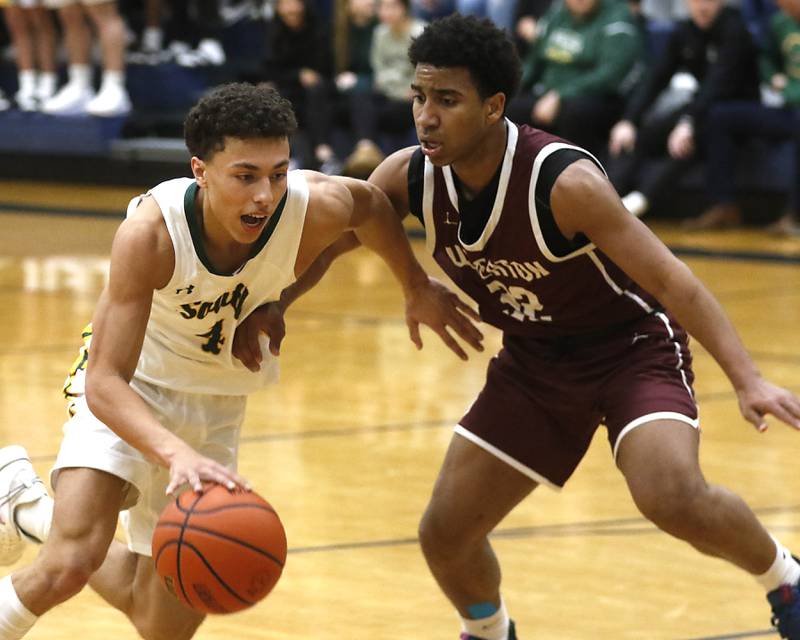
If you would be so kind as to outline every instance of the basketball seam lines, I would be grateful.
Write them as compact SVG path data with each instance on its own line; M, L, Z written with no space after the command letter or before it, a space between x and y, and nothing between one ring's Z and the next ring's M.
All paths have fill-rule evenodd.
M179 585L186 601L191 605L191 602L184 586L181 570L181 553L185 527L193 511L195 506L202 498L204 494L200 494L196 499L187 512L179 534L177 551L176 556L176 569ZM175 501L178 508L182 511L179 499L179 496Z
M220 533L216 531L195 525L182 525L175 523L160 523L156 527L181 527L181 541L182 539L184 530L197 531L211 535L227 541L235 543L267 557L280 567L283 568L284 564L276 557L267 551L238 538ZM188 541L182 543L191 546Z
M243 603L247 605L253 605L254 603L240 596L233 588L228 585L214 569L211 564L207 561L198 548L194 545L188 542L184 542L183 544L194 551L209 571L214 577L230 594Z
M267 511L277 516L276 511L270 507L255 503L245 503L241 504L225 505L202 510L196 510L193 505L188 511L179 504L176 505L179 511L183 513L192 513L200 515L215 513L231 509L250 508L255 508Z

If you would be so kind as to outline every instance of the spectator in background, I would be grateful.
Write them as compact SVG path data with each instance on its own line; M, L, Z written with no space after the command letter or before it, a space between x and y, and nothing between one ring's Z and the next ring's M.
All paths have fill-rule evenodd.
M126 29L117 9L116 0L46 0L47 6L57 9L69 61L68 82L51 98L43 104L42 111L55 115L75 115L84 113L104 117L124 115L130 111L131 105L125 83L124 55L126 43ZM93 90L92 79L91 54L92 36L87 17L97 32L100 43L103 73L100 88L96 96Z
M679 22L668 40L666 49L629 100L623 117L612 129L609 141L610 160L607 165L609 176L620 194L626 194L622 202L637 216L645 213L654 199L675 183L691 164L711 106L721 101L742 99L753 100L759 98L757 51L749 31L738 10L723 6L723 0L686 0L690 18ZM681 103L651 114L645 120L644 115L678 72L687 72L696 80L697 88L686 103ZM665 157L669 158L651 175L646 184L639 184L638 171L647 157Z
M346 20L342 29L336 33L334 50L337 58L336 88L343 99L347 123L354 134L356 142L352 152L345 162L342 170L344 175L366 179L374 168L383 160L384 155L375 141L375 130L371 123L365 123L358 117L361 112L360 103L372 99L373 73L371 63L372 44L374 31L378 24L375 0L346 0Z
M425 24L410 15L409 0L379 0L378 13L380 23L373 34L370 62L373 72L373 91L367 98L354 103L354 117L361 138L377 141L379 133L388 135L392 140L387 151L392 151L415 141L411 105L412 94L410 86L414 77L414 69L409 61L407 52L412 40L422 32Z
M487 17L497 26L511 33L514 27L514 21L517 11L517 6L518 0L455 0L455 11L463 15L474 15L480 17Z
M324 173L339 173L341 166L330 143L332 111L331 107L332 49L329 29L305 0L277 0L276 12L271 24L268 58L264 66L264 79L275 84L281 94L292 102L299 117L300 126L309 138L310 157L302 158L301 163L307 168L318 169Z
M564 0L551 8L540 22L536 42L523 62L523 75L520 94L510 104L508 112L511 121L527 123L556 134L598 155L604 150L609 130L622 113L625 90L635 82L635 75L641 71L641 62L644 57L644 41L627 6L614 0Z
M455 11L455 0L410 0L410 14L414 17L424 22L428 22L449 15Z
M220 14L220 0L170 0L171 17L168 24L168 33L171 44L169 49L177 64L184 67L219 66L225 63L226 55L221 42L223 27L223 21ZM150 4L146 6L147 13L154 9L153 4L159 0L149 0ZM154 33L146 28L143 34L143 46L148 33ZM153 13L148 19L155 18Z
M14 97L17 107L24 111L34 111L54 95L57 83L56 56L57 36L52 16L49 10L39 5L34 1L23 0L3 7L3 13L13 44L18 72L18 89Z
M552 5L552 0L517 0L517 3L513 34L515 38L517 46L523 59L528 52L535 41L539 22Z
M706 124L707 136L707 182L709 194L714 204L697 220L696 225L703 228L733 226L742 223L742 213L735 200L735 173L737 141L755 136L788 143L792 146L791 165L784 168L791 182L786 186L789 194L788 211L767 229L779 235L797 235L800 231L798 216L800 212L800 88L800 0L778 0L780 11L774 14L770 22L770 30L766 35L768 47L761 59L762 79L780 96L781 106L767 106L759 102L722 102L712 107Z

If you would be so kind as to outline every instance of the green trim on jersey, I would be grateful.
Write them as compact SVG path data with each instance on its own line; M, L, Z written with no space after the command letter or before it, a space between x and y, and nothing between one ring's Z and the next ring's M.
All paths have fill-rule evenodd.
M192 240L197 256L206 269L212 274L220 276L229 276L233 274L219 272L213 265L205 249L202 239L202 231L198 222L195 208L196 196L199 186L196 182L192 182L186 190L184 197L184 209ZM279 221L284 209L288 195L288 188L268 222L258 240L254 245L248 260L254 258L266 245L273 233ZM235 271L240 271L241 267Z

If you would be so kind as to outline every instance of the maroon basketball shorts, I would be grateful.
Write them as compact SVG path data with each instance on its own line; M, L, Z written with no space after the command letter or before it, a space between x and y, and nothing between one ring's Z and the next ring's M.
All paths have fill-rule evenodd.
M595 431L601 423L606 425L614 458L625 435L640 425L659 419L675 420L699 428L698 412L692 389L693 375L687 334L664 313L656 313L614 330L593 335L546 339L535 339L506 335L502 349L489 365L486 384L472 406L456 428L456 432L540 483L556 488L562 487L586 453Z

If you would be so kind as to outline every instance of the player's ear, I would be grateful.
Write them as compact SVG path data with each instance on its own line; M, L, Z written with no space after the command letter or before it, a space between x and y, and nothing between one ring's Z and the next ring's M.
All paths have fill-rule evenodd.
M197 182L200 187L206 187L206 180L205 173L206 169L205 162L196 156L191 157L191 168L194 176Z
M492 124L500 120L503 116L506 99L505 93L499 92L487 98L485 102L486 108L486 116L488 121Z

